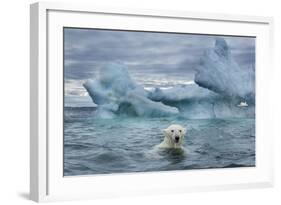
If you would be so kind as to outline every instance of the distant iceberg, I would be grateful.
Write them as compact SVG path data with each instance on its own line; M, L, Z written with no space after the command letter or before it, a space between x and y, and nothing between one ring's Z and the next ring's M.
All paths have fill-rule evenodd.
M239 102L241 103L236 106L240 107L247 107L248 106L247 102Z
M96 116L103 118L110 118L123 115L149 117L178 116L194 119L243 117L252 118L255 114L255 110L254 75L254 71L245 70L241 69L232 57L229 49L224 39L217 38L214 48L205 52L200 61L195 78L195 84L183 85L179 85L166 89L162 88L146 89L137 83L130 77L127 67L120 63L114 63L108 64L100 70L99 75L83 84L94 102L97 106ZM248 106L237 106L240 102L244 102Z

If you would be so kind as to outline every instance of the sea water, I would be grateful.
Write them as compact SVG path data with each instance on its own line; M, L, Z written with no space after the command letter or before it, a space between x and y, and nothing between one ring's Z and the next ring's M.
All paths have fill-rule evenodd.
M64 176L85 175L119 173L139 172L158 171L221 168L248 167L255 166L255 119L238 118L218 119L188 119L181 117L131 117L121 116L111 119L101 119L95 117L95 108L64 108ZM172 124L179 124L187 128L187 133L184 140L184 152L173 150L169 150L155 154L152 151L155 145L159 144L163 139L163 129Z

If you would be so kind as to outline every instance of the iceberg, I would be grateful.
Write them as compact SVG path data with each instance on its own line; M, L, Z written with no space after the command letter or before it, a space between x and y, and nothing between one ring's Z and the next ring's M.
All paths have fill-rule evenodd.
M136 83L129 74L127 66L121 63L113 63L105 65L97 76L93 79L86 81L83 85L89 94L97 108L94 115L101 118L112 118L118 116L162 117L170 116L183 117L191 119L226 118L253 118L255 115L255 77L254 70L241 68L235 61L225 40L217 37L214 48L207 50L201 58L200 62L196 70L195 79L193 84L177 85L170 88L166 88L154 87L153 89L147 90L142 86Z
M171 102L188 101L197 101L201 99L204 100L209 100L218 97L219 95L212 91L198 86L197 84L191 84L187 85L178 85L171 88L166 89L156 88L148 93L148 98L149 98L154 101L159 101L167 103Z
M148 92L141 86L135 83L131 78L125 65L118 63L112 63L107 65L103 68L99 74L96 79L90 80L83 84L83 85L88 92L92 99L94 103L98 106L96 112L97 116L104 118L111 118L117 115L124 115L145 116L158 117L175 115L179 113L178 108L165 105L161 102L157 102L153 101L148 98Z
M204 88L199 86L196 84L189 84L191 85L176 86L172 88L166 89L157 88L152 91L148 94L148 98L154 101L159 101L165 104L170 106L177 107L180 112L180 116L191 119L199 119L222 118L243 118L241 117L253 118L255 111L254 106L249 106L245 107L237 106L236 101L233 101L227 97Z
M195 81L199 86L206 88L229 98L237 102L246 101L247 103L254 104L255 100L255 74L254 69L250 68L243 68L237 64L234 58L232 57L231 52L226 42L223 38L217 38L215 42L214 48L207 50L201 58L199 66L196 68Z

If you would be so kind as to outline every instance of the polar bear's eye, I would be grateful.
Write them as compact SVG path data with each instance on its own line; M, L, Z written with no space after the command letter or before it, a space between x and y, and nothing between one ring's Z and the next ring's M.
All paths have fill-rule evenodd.
M179 130L179 132L182 132L182 130Z
M171 132L174 132L174 130L171 130Z

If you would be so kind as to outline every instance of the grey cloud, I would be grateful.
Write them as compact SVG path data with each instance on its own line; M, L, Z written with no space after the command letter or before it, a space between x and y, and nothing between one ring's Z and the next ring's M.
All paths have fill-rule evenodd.
M115 31L87 29L65 29L65 61L70 63L65 63L65 79L87 79L92 77L101 66L109 62L120 61L127 65L132 73L142 73L145 75L152 73L164 73L187 75L193 75L194 69L197 65L200 58L205 50L213 47L215 36L173 34L141 32ZM226 40L239 64L246 67L250 64L254 64L255 48L255 40L251 38L225 37Z

